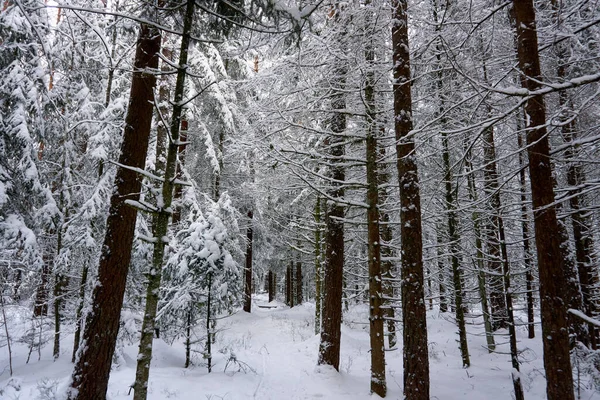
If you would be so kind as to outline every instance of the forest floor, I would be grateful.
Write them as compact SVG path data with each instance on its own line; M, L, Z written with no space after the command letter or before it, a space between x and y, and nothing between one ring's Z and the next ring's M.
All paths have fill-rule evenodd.
M241 312L220 321L214 350L213 371L209 374L202 358L198 355L192 368L183 368L185 357L183 342L178 341L170 345L159 339L155 340L149 387L149 399L214 400L259 399L321 399L325 400L372 399L377 397L369 394L370 362L367 318L368 308L364 305L352 307L345 313L342 336L340 372L316 366L319 338L314 332L314 304L308 302L291 309L278 302L270 303L275 308L260 308L267 305L265 294L254 297L253 312L249 314ZM471 368L462 369L455 327L448 312L444 315L433 309L428 312L428 324L432 399L455 400L461 399L491 400L512 398L511 366L508 353L508 337L497 337L497 353L489 354L486 348L480 319L470 318L468 327ZM51 343L41 350L41 360L35 352L27 365L27 345L13 344L13 378L9 377L6 347L0 348L0 400L48 399L59 398L68 382L72 367L70 354L73 334L64 337L60 359L53 361ZM518 331L522 362L521 373L527 400L545 399L545 384L539 326L536 339L527 339L526 327L520 327ZM116 400L132 398L128 394L135 375L137 343L124 347L121 363L111 374L108 392L109 399ZM388 399L402 399L402 354L401 339L397 350L386 352ZM600 399L599 392L582 391L581 399Z

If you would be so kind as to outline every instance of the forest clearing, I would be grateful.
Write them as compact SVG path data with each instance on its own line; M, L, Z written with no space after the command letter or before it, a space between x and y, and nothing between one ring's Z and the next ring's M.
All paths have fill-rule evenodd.
M345 315L342 333L340 374L329 367L317 367L316 362L319 339L314 333L314 303L309 302L290 308L279 302L267 303L267 295L256 295L252 314L240 312L222 321L215 345L214 370L209 375L201 355L195 355L193 368L184 369L185 351L182 341L170 344L155 338L153 360L148 399L213 400L257 399L274 400L285 398L292 399L364 400L378 398L369 394L369 364L368 311L364 305L353 305ZM480 318L469 319L473 324L468 327L474 362L469 370L460 367L460 353L456 344L454 324L435 311L429 311L428 316L432 377L432 399L459 400L509 399L512 388L510 358L507 344L498 346L498 354L488 354ZM28 349L24 344L15 348L14 375L12 379L3 374L0 381L0 391L6 399L53 399L67 383L72 366L67 357L62 357L54 363L50 347L43 350L41 360L34 354L29 364L25 364ZM521 329L519 333L524 362L522 370L528 399L545 399L541 343L539 339L527 339L526 330ZM130 388L135 376L136 343L125 343L109 382L108 397L113 400L130 399ZM387 353L387 369L390 381L388 396L393 399L402 398L402 352L394 351ZM581 382L583 399L595 399L599 395L590 389L591 382L588 378ZM73 336L68 334L62 345L69 349ZM277 308L259 308L268 304Z

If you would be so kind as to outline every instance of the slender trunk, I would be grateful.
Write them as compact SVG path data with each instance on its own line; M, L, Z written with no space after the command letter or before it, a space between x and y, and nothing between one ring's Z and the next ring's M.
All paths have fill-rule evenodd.
M485 273L484 268L483 249L481 237L481 229L480 224L481 218L478 211L473 211L472 216L475 237L476 257L476 262L478 286L483 317L488 351L492 353L496 348L489 309L487 294ZM476 205L478 198L475 184L475 180L470 151L465 155L465 163L468 185L469 196L471 201Z
M12 354L11 342L11 338L9 334L7 317L6 316L6 312L5 307L4 298L2 293L0 293L0 306L2 309L2 313L5 333L6 337L8 354L9 369L10 375L11 377L13 375Z
M315 330L315 334L319 334L321 330L322 290L322 277L321 254L321 198L317 196L314 210L315 228L315 321L314 326Z
M76 312L76 328L74 336L74 343L71 363L75 363L77 353L79 349L81 338L81 332L84 320L82 322L84 303L85 305L85 292L89 270L88 260L87 259L84 263L79 290L79 301Z
M302 305L304 301L303 296L303 287L302 264L300 260L299 259L296 263L296 277L295 281L296 293L296 299L295 303L298 305Z
M207 337L205 347L205 357L207 361L207 367L208 373L212 373L212 337L214 333L211 329L212 323L211 318L212 320L212 274L209 273L208 280L208 285L207 310L206 325Z
M540 294L545 372L547 381L547 396L549 400L574 400L572 370L570 362L568 330L564 297L561 285L561 280L556 278L562 275L562 260L559 239L559 230L554 203L554 195L550 157L550 151L546 128L546 114L543 96L537 95L528 100L525 109L528 116L527 137L531 188L534 213L535 234L540 283ZM533 0L513 0L517 31L519 67L526 77L524 81L526 89L533 91L541 87L541 76Z
M155 239L153 252L152 263L148 276L145 311L143 320L134 386L134 400L145 400L147 396L149 372L152 356L155 321L157 310L162 274L163 263L169 219L171 215L171 207L173 198L174 180L176 176L180 134L183 106L183 100L191 30L193 24L194 8L194 1L188 0L186 7L179 59L179 65L174 96L173 110L164 176L161 193L162 200L158 202L153 234Z
M484 132L483 137L484 159L484 193L490 204L490 213L487 217L484 227L484 235L486 243L488 264L487 269L492 272L489 280L492 323L493 331L508 327L508 317L503 275L503 267L499 234L500 218L500 199L496 161L493 127L489 127Z
M55 264L54 278L55 278L53 293L54 301L54 317L55 327L53 349L53 356L54 360L58 359L60 355L61 320L61 314L64 294L67 283L66 279L62 272L57 269L56 262ZM64 205L64 192L65 188L63 182L64 176L60 184L60 190L59 203L62 213L61 221L58 228L56 254L58 256L62 250L63 246L63 236L64 222L68 217L68 211ZM65 167L65 160L63 160L63 170Z
M374 75L373 69L367 71L364 91L366 110L366 160L367 194L368 264L369 278L369 304L371 371L370 390L383 398L387 393L385 370L384 313L382 309L382 282L379 213L378 208L379 204L378 187L377 158L378 154L377 133L378 126L376 121ZM365 52L365 58L369 68L371 68L374 60L374 52L372 43L368 42ZM370 27L370 10L366 10L367 16L365 26Z
M385 308L383 312L387 327L388 344L390 349L396 348L397 340L395 314L395 310L393 306L393 300L395 297L393 281L396 277L395 265L392 261L392 257L394 256L391 244L393 238L389 215L383 208L387 201L387 192L386 187L390 181L390 175L384 163L379 163L378 168L379 203L380 233L381 268L383 297L387 299ZM386 159L386 152L384 146L379 146L379 154L381 159ZM380 134L384 134L385 130L380 128Z
M191 340L192 318L192 310L191 306L187 313L186 320L186 329L185 352L185 361L184 368L188 368L191 364Z
M455 307L454 308L459 337L459 346L462 360L463 368L468 368L470 365L465 318L465 308L463 304L463 284L462 271L459 256L460 248L459 221L456 209L456 198L458 194L453 188L453 175L450 163L450 152L447 134L444 129L447 122L445 116L445 108L443 96L443 85L441 71L437 77L438 96L440 97L439 111L441 127L442 145L442 157L444 173L445 193L445 199L448 221L448 237L449 241L448 246L451 260ZM438 51L438 62L440 62L439 56L440 48Z
M126 201L138 201L141 188L141 177L132 168L144 168L152 117L156 78L153 72L158 66L158 54L160 50L161 38L159 31L142 23L136 50L130 100L125 122L124 135L119 162L123 167L118 169L115 179L115 188L111 199L104 243L98 271L98 284L94 289L92 297L92 310L88 316L82 340L86 343L84 350L79 351L72 377L71 389L68 395L69 400L95 399L100 400L105 399L112 358L114 352L128 269L130 261L137 212L134 208L127 206Z
M286 295L286 304L291 307L293 307L293 303L292 296L293 292L292 287L292 277L293 261L286 269L285 285Z
M401 292L403 332L404 396L406 400L429 400L429 369L426 313L424 293L420 192L417 166L416 162L414 136L409 134L412 130L412 103L407 8L407 0L392 0L392 10L394 23L392 27L394 93L394 123L396 138L397 164L400 194L401 246L402 261L401 276L403 283Z
M50 271L50 258L47 252L49 250L45 250L45 254L42 255L43 263L40 275L40 281L36 289L36 292L34 308L34 316L39 317L47 316L48 312L48 291Z
M250 313L251 311L252 287L252 259L253 255L252 251L253 245L253 211L249 210L247 214L248 220L248 225L246 238L247 238L246 246L245 269L244 302L243 311Z
M436 243L438 275L439 290L440 308L440 312L448 312L448 301L446 295L446 273L444 247L444 242L442 232L442 227L439 223L436 227Z
M515 400L524 400L524 395L520 375L520 366L518 358L518 353L516 332L515 321L513 311L513 306L510 285L509 265L508 256L504 227L502 218L500 218L498 227L499 231L502 255L503 269L503 277L505 300L507 307L508 326L511 361L513 370L511 372L515 394Z
M535 338L534 319L534 311L533 286L534 282L531 246L531 241L528 222L526 187L526 182L523 152L519 151L519 162L520 170L519 174L520 184L521 216L521 224L523 243L523 250L524 264L526 279L526 289L528 324L528 338ZM523 149L523 143L521 133L522 127L518 126L518 145L519 149ZM516 121L521 122L520 118Z

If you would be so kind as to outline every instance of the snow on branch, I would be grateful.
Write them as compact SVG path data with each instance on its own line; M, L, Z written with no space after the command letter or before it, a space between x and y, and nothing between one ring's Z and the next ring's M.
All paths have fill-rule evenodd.
M568 309L567 312L587 322L588 323L598 327L600 327L600 321L592 318L588 316L584 313L578 310L572 309Z

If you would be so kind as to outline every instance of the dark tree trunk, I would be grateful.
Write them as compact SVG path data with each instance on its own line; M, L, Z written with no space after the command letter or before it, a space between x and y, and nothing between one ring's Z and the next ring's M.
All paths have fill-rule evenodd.
M136 48L133 76L128 110L125 121L124 135L119 162L123 166L118 169L115 179L115 188L111 199L104 243L98 269L98 283L95 287L92 297L92 310L87 318L83 338L86 345L79 351L72 377L72 382L68 397L70 400L105 399L112 358L114 352L128 269L130 261L137 211L126 204L127 200L138 201L141 188L141 177L128 167L144 169L152 117L156 76L149 70L156 70L158 66L158 54L160 50L161 38L158 30L142 24Z
M368 263L369 279L369 311L371 370L370 388L372 392L384 398L387 392L385 368L384 312L382 308L382 297L383 291L382 282L379 214L378 165L377 167L378 150L375 96L375 82L373 69L374 55L373 45L367 40L367 47L365 51L365 58L369 68L367 72L364 92L366 109L366 161L367 195ZM372 9L367 11L365 27L369 26Z
M292 277L293 261L286 269L285 283L286 297L286 305L293 307L292 292L293 294L292 285L293 285L292 281Z
M275 287L274 276L273 272L269 270L267 280L268 280L267 284L268 288L268 302L272 302L275 298Z
M157 205L157 210L153 220L153 235L156 240L153 247L152 263L147 278L148 278L145 308L137 360L136 377L134 384L134 400L145 400L147 396L149 373L152 356L153 344L153 339L155 332L155 320L157 311L162 274L163 263L166 243L163 238L167 237L168 225L171 214L170 210L174 195L174 178L176 178L178 165L178 154L181 148L180 143L180 131L182 124L183 103L190 36L193 23L194 9L194 1L188 0L185 11L183 32L179 57L179 65L174 96L174 103L170 129L170 137L168 141L166 162L164 166L164 179L161 189L162 202Z
M383 297L387 298L386 303L386 307L383 311L387 326L388 344L390 349L395 348L397 343L396 327L394 303L393 299L395 298L393 281L396 277L395 265L391 260L394 255L391 245L393 239L389 213L382 208L387 202L388 195L386 188L390 181L390 176L387 167L384 163L379 163L378 167L379 203L380 233L381 247L380 245L381 257L381 268ZM381 159L386 159L386 152L384 146L379 146L379 154ZM380 132L382 135L386 132L382 128Z
M476 259L478 289L479 293L484 323L488 352L492 353L496 348L491 321L491 317L489 309L485 275L483 249L481 237L481 230L480 223L481 219L479 211L473 211L472 216L475 237ZM478 200L474 172L471 159L472 155L465 142L465 163L468 185L469 196L471 201L476 204Z
M252 254L253 246L253 211L251 210L247 212L248 221L248 225L246 237L247 237L247 242L245 262L244 297L244 302L243 311L250 313L251 311L252 289L252 270L253 252Z
M333 113L329 122L329 128L333 134L326 139L330 166L328 174L330 188L329 193L331 200L327 201L325 218L326 226L325 240L326 244L325 257L323 268L324 276L324 293L322 315L322 324L318 360L318 365L330 365L339 371L342 310L344 253L344 225L343 220L345 213L344 205L334 200L343 198L345 192L343 184L345 180L344 157L345 151L343 134L346 129L346 117L343 112ZM344 91L347 65L336 65L333 72L333 89L331 95L331 109L336 110L344 110L346 106ZM335 19L339 21L339 10L335 10Z
M486 197L489 201L490 213L484 226L484 234L487 250L488 265L487 268L492 273L488 281L489 287L489 294L491 309L492 327L493 331L508 327L508 317L503 275L503 265L501 253L501 246L499 236L499 229L501 222L501 216L499 215L500 205L500 200L495 148L493 127L488 127L483 134L484 164L484 192Z
M540 294L544 356L544 364L547 382L547 396L549 400L574 400L572 369L570 362L568 329L564 295L561 286L564 282L556 278L562 276L562 260L559 239L559 229L555 209L552 205L555 201L553 187L549 143L545 126L546 120L544 98L539 95L530 98L526 105L525 110L528 116L527 137L531 188L534 213L534 222L540 284ZM533 0L513 0L516 21L519 65L521 71L527 77L524 81L526 89L535 90L541 88L541 76Z
M520 183L521 217L521 226L523 242L523 252L526 281L526 289L528 324L528 338L535 338L534 319L534 312L533 287L534 281L532 259L531 241L529 229L527 207L526 184L526 180L523 156L523 152L519 152L519 165L521 168L519 173ZM523 142L520 131L518 137L518 147L523 149ZM519 126L519 131L522 130Z
M295 281L296 293L296 299L295 304L300 305L304 302L303 295L303 284L302 265L301 261L297 261L296 264L296 277Z
M429 368L427 334L426 311L424 293L420 192L417 166L416 162L414 137L410 133L412 129L412 114L411 81L408 30L407 0L392 0L392 10L394 23L392 30L394 92L394 124L397 143L396 147L401 209L400 213L402 266L401 275L403 283L401 292L404 347L403 351L404 369L404 395L406 400L429 400Z
M321 322L322 300L322 283L323 279L322 275L321 250L321 199L318 195L316 199L314 214L315 224L315 327L315 334L319 334L321 331Z
M43 256L43 263L40 276L40 281L36 289L36 292L34 308L34 316L39 317L43 316L47 316L48 312L49 283L50 269L51 258L45 254Z

